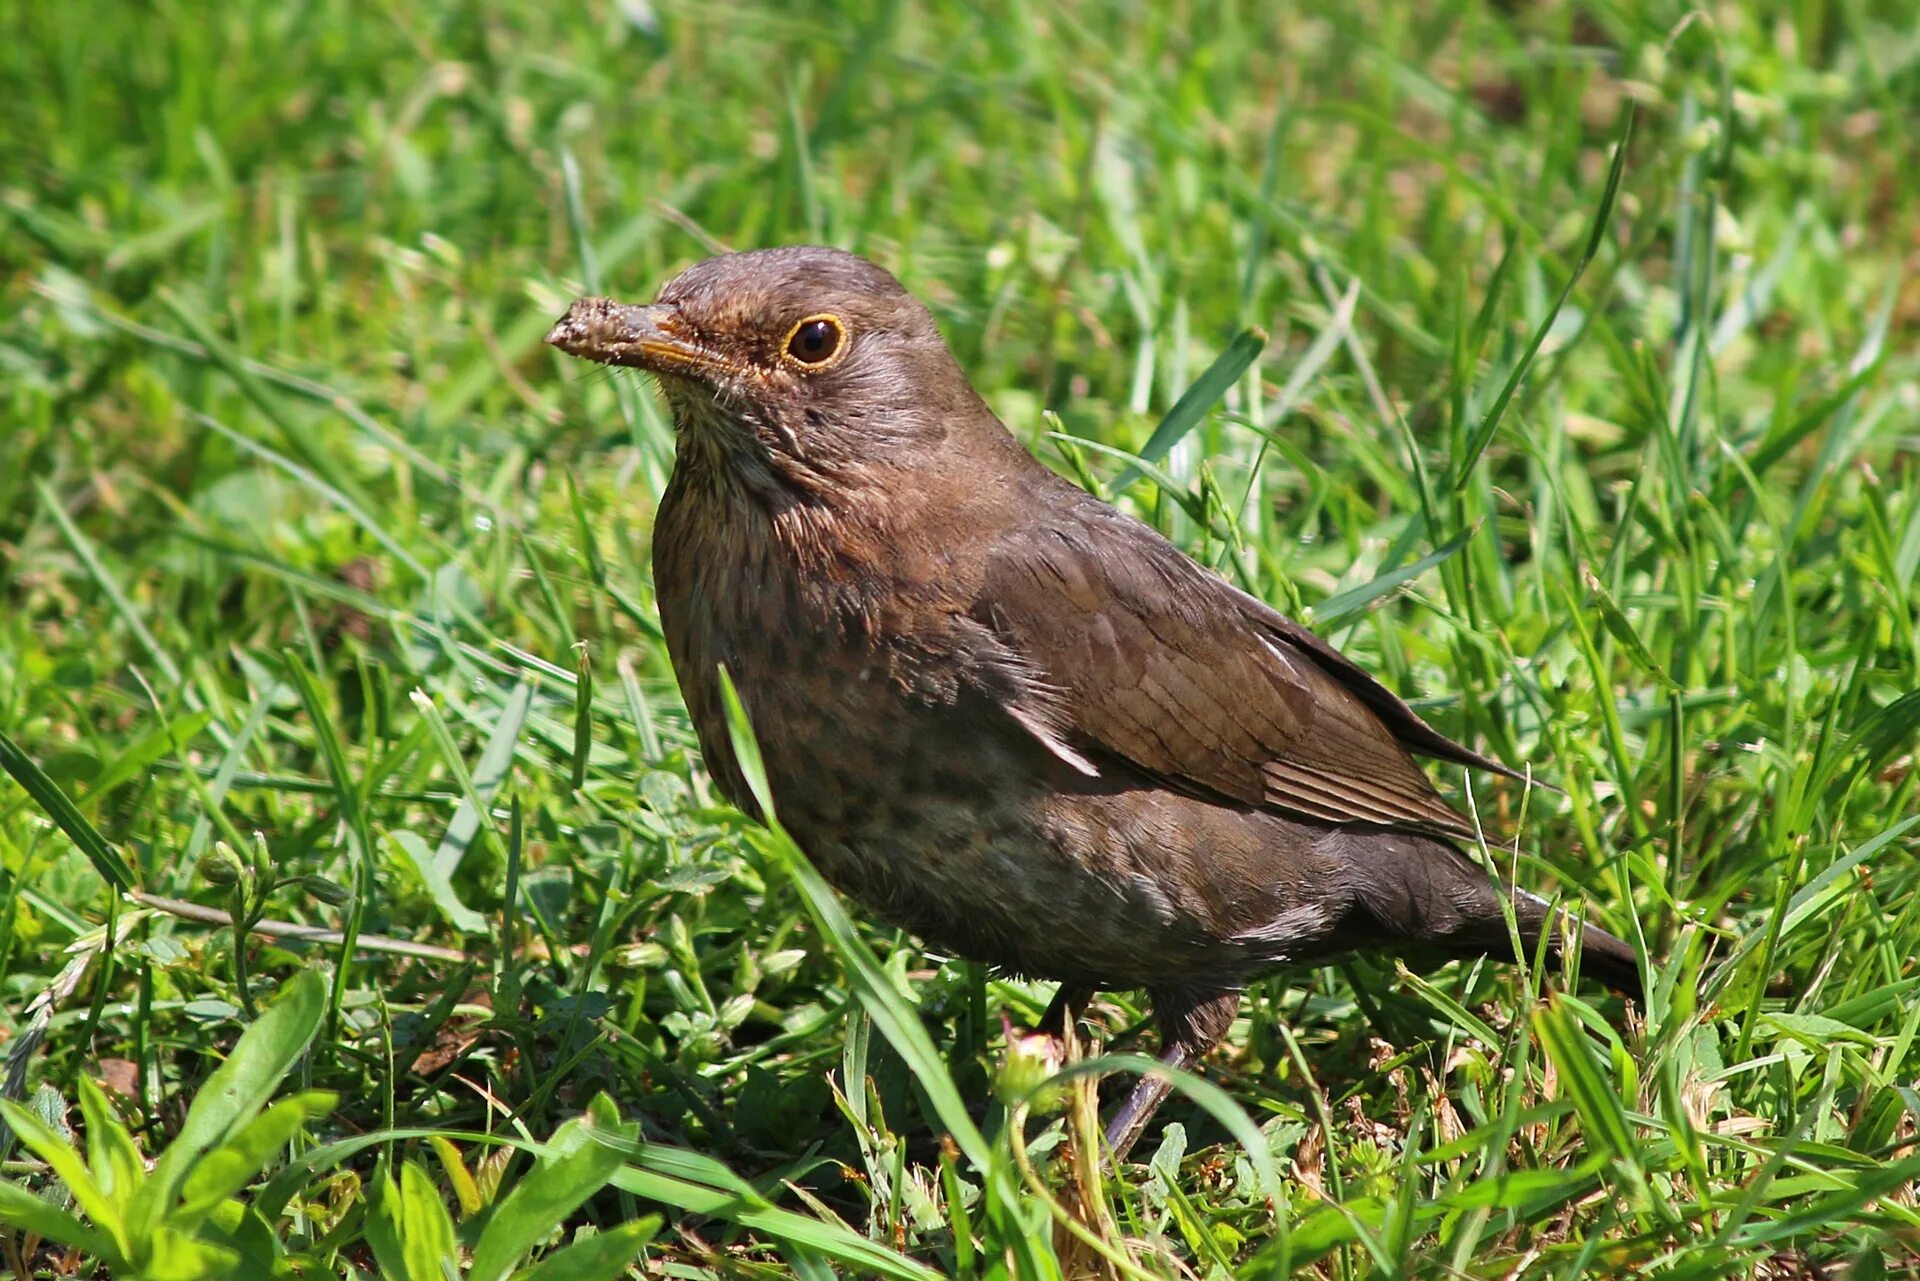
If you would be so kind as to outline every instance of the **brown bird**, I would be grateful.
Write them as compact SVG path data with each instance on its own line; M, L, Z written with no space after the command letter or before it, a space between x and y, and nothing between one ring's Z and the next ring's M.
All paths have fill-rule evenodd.
M1261 972L1363 949L1513 956L1502 900L1508 896L1523 944L1579 938L1586 972L1632 994L1641 989L1634 950L1604 930L1554 918L1541 898L1502 890L1460 848L1476 830L1439 795L1411 752L1517 777L1513 770L1448 739L1326 642L1198 565L1151 528L1054 475L1015 440L970 385L925 308L888 272L846 251L808 247L720 255L683 271L648 305L579 300L546 338L566 353L655 375L676 423L677 461L658 514L651 555L667 648L710 772L733 804L755 811L731 747L717 671L730 672L754 729L779 818L832 883L883 917L958 955L1063 985L1045 1024L1057 1033L1102 988L1147 988L1170 1065L1192 1064L1226 1034L1243 984ZM1111 1152L1124 1155L1167 1090L1151 1077L1138 1084L1107 1131Z

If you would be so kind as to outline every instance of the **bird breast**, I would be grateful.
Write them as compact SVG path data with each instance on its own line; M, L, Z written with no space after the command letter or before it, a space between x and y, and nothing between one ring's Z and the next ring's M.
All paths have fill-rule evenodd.
M900 595L877 582L843 517L822 507L793 503L770 509L752 496L705 484L682 467L669 485L656 524L653 554L657 600L669 654L710 771L728 799L752 812L753 804L732 752L719 673L724 667L738 691L764 758L777 803L790 826L789 801L838 811L854 799L858 774L901 745L907 701L943 694L926 687L930 678L889 636L901 623L875 602ZM828 782L837 785L824 795L809 796Z

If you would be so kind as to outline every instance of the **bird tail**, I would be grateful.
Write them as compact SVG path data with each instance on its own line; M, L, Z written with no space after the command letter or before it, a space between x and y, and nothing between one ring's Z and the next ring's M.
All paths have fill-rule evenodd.
M1608 931L1562 912L1555 914L1545 901L1527 892L1515 890L1512 897L1522 942L1531 949L1545 932L1548 936L1549 953L1564 966L1571 927L1577 926L1580 934L1579 971L1585 977L1595 979L1636 1000L1643 999L1644 991L1637 955L1633 947Z
M1418 834L1368 834L1363 838L1343 833L1325 846L1341 859L1351 879L1355 897L1380 931L1411 946L1430 945L1454 955L1512 956L1513 946L1501 893L1486 871L1452 844ZM1529 954L1545 935L1550 954L1561 963L1577 928L1581 972L1637 999L1644 995L1636 952L1625 941L1525 891L1507 890L1520 937Z

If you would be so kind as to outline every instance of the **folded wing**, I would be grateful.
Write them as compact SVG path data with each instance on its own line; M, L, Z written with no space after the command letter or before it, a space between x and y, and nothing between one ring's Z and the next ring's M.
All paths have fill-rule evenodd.
M1097 763L1102 752L1124 759L1178 787L1323 821L1411 829L1471 841L1474 828L1442 798L1409 753L1417 751L1509 774L1510 770L1443 737L1392 694L1319 638L1209 573L1141 523L1089 499L1004 533L989 559L972 612L1027 669L1046 694L1015 713L1044 737Z

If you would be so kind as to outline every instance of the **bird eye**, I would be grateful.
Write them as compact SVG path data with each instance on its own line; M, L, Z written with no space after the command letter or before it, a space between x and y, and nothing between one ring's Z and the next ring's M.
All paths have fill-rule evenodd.
M842 347L844 334L839 320L834 316L822 315L807 318L798 323L790 333L786 346L788 356L805 366L820 366L834 358Z

